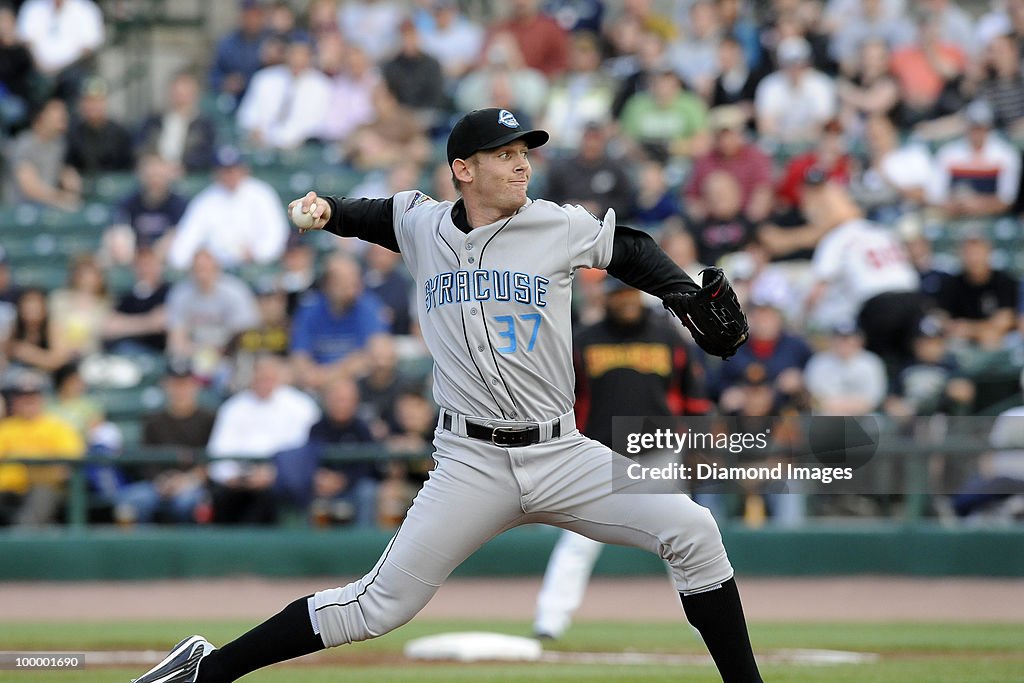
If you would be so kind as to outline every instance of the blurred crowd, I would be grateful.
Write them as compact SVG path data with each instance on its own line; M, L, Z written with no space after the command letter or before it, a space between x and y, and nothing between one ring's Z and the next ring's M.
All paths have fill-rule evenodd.
M69 260L65 285L48 289L26 283L0 229L0 524L46 524L63 517L69 469L59 464L28 467L3 458L111 455L110 464L86 468L92 514L121 523L274 523L289 517L319 524L394 525L401 519L431 463L387 456L428 449L436 419L425 352L418 338L412 283L399 256L379 247L297 236L288 227L284 199L304 193L315 178L335 173L359 179L345 196L381 197L418 186L440 200L457 198L442 151L450 125L465 111L492 105L512 110L523 125L549 130L552 141L536 151L531 196L585 206L598 216L613 207L619 222L649 231L677 263L694 276L707 264L725 267L748 311L752 338L728 364L690 354L691 391L715 412L748 417L794 414L970 415L1004 400L1019 405L1019 392L983 397L971 369L993 364L1017 369L1024 360L1024 304L1021 297L1021 142L1024 138L1024 0L965 3L952 0L512 0L498 4L426 0L240 1L236 26L166 81L164 99L138 120L119 120L110 104L117 87L98 76L97 55L104 49L114 4L86 0L0 2L1 215L25 209L75 216L87 211L100 178L134 173L133 187L113 203L93 247ZM878 270L853 271L824 238L836 225L872 220ZM146 368L157 368L149 404L139 404L134 422L112 419L103 391L138 386ZM603 272L578 276L574 323L593 324L604 316ZM376 446L382 456L373 462L326 458L350 446ZM174 458L118 465L116 455L160 448ZM269 167L301 173L308 184L283 188L269 179ZM131 271L123 286L113 287L113 273Z

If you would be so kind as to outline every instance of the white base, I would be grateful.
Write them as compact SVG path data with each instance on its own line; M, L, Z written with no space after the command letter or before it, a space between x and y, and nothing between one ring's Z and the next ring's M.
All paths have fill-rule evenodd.
M404 649L405 656L414 659L437 660L453 660L462 662L483 661L538 661L542 654L542 646L536 639L485 632L462 632L442 634L420 638L408 642Z

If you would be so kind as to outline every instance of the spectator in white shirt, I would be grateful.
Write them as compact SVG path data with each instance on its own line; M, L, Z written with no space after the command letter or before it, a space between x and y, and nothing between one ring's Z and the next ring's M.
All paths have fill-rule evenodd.
M855 322L865 335L867 348L895 367L913 357L912 338L918 327L922 314L919 277L902 245L891 230L862 218L860 210L843 187L829 180L815 168L805 176L800 207L810 223L810 229L820 231L821 237L813 254L812 271L816 281L805 305L810 311L826 292L842 293L838 300L828 301L827 311L837 323ZM844 305L850 308L842 312Z
M799 37L791 37L783 40L777 48L777 60L781 69L764 78L758 86L755 96L755 108L758 131L761 137L775 142L788 143L809 143L815 140L821 127L836 114L836 89L833 80L826 75L810 67L811 48L807 41Z
M85 75L81 62L96 52L104 40L103 18L100 10L92 0L29 0L22 5L17 18L17 33L30 49L38 70L54 80L60 96L69 97L76 95L80 84Z
M943 208L949 217L985 217L1003 215L1012 207L1018 194L1021 174L1021 159L1019 151L993 131L994 114L988 102L977 100L968 105L962 113L968 128L966 135L942 146L937 152L933 179L929 194L930 203Z
M578 150L587 124L608 120L615 91L615 83L602 72L600 46L596 38L586 33L570 37L568 70L552 84L544 114L543 127L550 132L552 148L574 152Z
M318 135L321 139L333 142L344 141L359 127L373 122L375 115L373 94L381 79L380 74L362 49L355 45L346 43L339 33L330 33L321 37L318 42L318 54L319 66L329 79L329 98L326 110L330 114L323 117L321 128Z
M311 426L320 418L320 411L315 401L306 394L287 384L285 364L279 357L265 356L256 361L250 388L236 394L223 403L218 411L207 450L213 459L209 467L215 523L238 524L270 524L276 521L277 508L273 490L276 472L271 460L276 453L301 446L305 443ZM247 456L248 460L233 460L231 456Z
M992 40L999 36L1011 36L1020 43L1019 37L1024 35L1024 0L993 0L990 4L990 11L978 18L975 27L975 45L981 48L989 45Z
M866 415L876 410L885 398L887 390L887 378L884 364L877 355L864 349L861 333L852 325L836 327L828 349L815 353L809 360L804 373L805 382L811 398L814 413L819 415L850 416Z
M973 22L969 14L960 5L964 2L953 2L949 0L919 0L917 9L938 19L941 36L944 41L957 45L967 53L973 53L976 47L975 42L975 31Z
M391 0L348 0L342 4L338 12L338 21L345 38L361 47L375 62L379 62L394 52L398 44L399 33L398 28L405 16L402 4Z
M433 26L423 29L421 37L423 50L437 59L441 64L445 75L448 79L457 80L477 66L484 40L484 30L461 14L455 0L433 0L432 7Z
M296 148L319 134L328 111L327 107L330 97L330 83L328 78L313 66L312 46L304 39L289 42L285 55L285 63L260 69L253 77L238 110L238 124L256 146L283 149Z
M828 0L824 14L825 27L828 32L834 32L851 23L859 21L865 14L865 5L870 4L864 0ZM880 0L882 19L888 22L894 23L905 19L906 7L906 0Z
M181 271L189 267L196 252L201 248L209 249L221 266L232 267L246 262L267 263L277 260L283 254L288 235L288 228L284 208L278 195L267 182L250 176L238 149L223 146L216 154L216 182L203 190L193 198L180 222L168 255L169 266Z
M882 114L875 114L866 121L865 136L870 163L853 182L851 188L856 199L869 213L870 218L886 222L901 215L906 210L923 205L933 172L933 158L923 145L912 143L900 145L899 134L891 119Z
M914 38L914 26L901 15L892 16L883 0L862 0L857 11L837 24L830 43L830 53L842 66L848 66L855 62L865 42L873 40L882 40L890 48L903 45Z
M688 18L686 33L669 47L668 58L672 66L689 88L706 99L710 98L715 78L718 74L718 48L723 32L716 3L709 0L693 0L687 11Z

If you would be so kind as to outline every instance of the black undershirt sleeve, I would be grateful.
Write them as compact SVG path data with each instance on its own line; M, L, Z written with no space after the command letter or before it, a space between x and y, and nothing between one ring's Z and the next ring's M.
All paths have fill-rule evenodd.
M324 230L343 237L355 237L384 247L395 252L400 252L394 229L393 210L394 201L393 197L385 199L363 199L341 198L324 196L331 209L331 217Z
M661 298L670 293L677 292L684 293L701 289L693 279L674 262L647 233L622 225L616 225L613 240L613 254L605 271L628 285Z

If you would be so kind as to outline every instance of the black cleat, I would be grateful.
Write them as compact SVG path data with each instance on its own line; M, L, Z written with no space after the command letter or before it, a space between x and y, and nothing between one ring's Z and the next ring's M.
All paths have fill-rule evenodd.
M133 679L132 683L194 683L197 677L199 664L202 659L215 649L203 636L193 635L179 642L161 662L137 679Z

